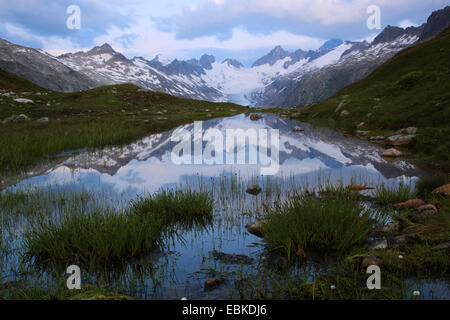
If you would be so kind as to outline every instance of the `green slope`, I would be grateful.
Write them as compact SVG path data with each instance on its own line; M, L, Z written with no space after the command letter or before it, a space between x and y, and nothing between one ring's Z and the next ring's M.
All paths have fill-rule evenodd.
M47 156L57 154L65 151L87 147L92 148L101 148L106 146L126 144L146 135L171 129L177 126L197 120L204 120L238 114L249 110L244 107L228 103L214 103L175 97L161 92L146 91L130 84L107 86L81 92L63 93L47 90L8 72L0 70L0 179L7 171L21 169L35 164L40 160L48 160ZM1 123L9 116L25 114L31 120L20 123ZM30 99L35 103L21 103L14 100L18 98ZM48 122L35 121L44 117L50 118Z
M435 38L429 41L409 48L399 53L387 62L365 78L341 90L329 99L313 105L296 107L290 111L294 118L304 121L333 127L339 129L348 134L354 134L358 130L369 131L368 137L378 135L392 135L396 130L412 126L420 128L418 134L410 147L412 154L412 159L434 165L447 172L450 168L450 102L450 27ZM350 114L341 117L342 110L347 110ZM364 126L356 128L361 122L365 122ZM340 109L336 112L337 107L344 101Z
M7 90L18 91L37 90L42 92L44 91L49 91L31 82L12 73L0 69L0 89Z

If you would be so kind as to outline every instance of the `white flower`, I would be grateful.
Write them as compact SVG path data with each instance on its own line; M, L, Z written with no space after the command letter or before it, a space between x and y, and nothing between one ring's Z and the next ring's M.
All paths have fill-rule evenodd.
M420 295L420 291L414 291L413 294L415 296L419 296Z
M399 259L403 259L403 256L401 255L398 256Z
M331 285L330 288L331 290L335 290L336 287L333 285Z

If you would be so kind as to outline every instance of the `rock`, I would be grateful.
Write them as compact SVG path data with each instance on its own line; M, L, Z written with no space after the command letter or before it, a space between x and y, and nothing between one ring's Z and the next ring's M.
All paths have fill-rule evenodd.
M415 135L395 135L387 138L385 142L386 142L387 145L396 146L404 146L410 144L411 142L415 137Z
M255 184L251 186L245 191L248 193L252 195L256 195L255 196L259 194L262 190L260 186L256 184Z
M342 100L337 107L334 112L337 113L345 103L347 101L343 100Z
M362 128L365 124L365 122L361 122L361 123L357 125L358 130L360 128Z
M218 287L224 282L222 279L216 278L209 278L211 279L207 279L204 284L204 289L205 291L209 291L213 290Z
M300 248L299 248L296 253L297 256L301 259L306 259L307 257L307 256L304 250Z
M354 132L358 135L365 136L367 136L369 133L369 131L358 130Z
M368 247L372 250L379 250L386 249L388 247L388 243L387 240L383 239L384 240L379 240L373 241L371 245Z
M14 98L16 99L12 99L16 102L28 104L29 103L34 103L34 101L29 99L21 98Z
M435 189L432 193L432 194L443 195L449 196L450 194L450 184L447 184Z
M406 133L411 134L409 135L414 135L418 132L418 128L414 127L409 127L407 128L406 129Z
M438 250L449 249L450 247L450 242L448 242L432 247L433 250Z
M400 151L393 148L391 148L389 149L384 151L382 154L383 157L399 157L403 155L404 154Z
M364 269L371 265L378 265L383 261L377 257L373 255L368 255L363 258L361 267Z
M386 138L383 136L374 136L369 138L371 139L369 140L374 141L384 141Z
M405 244L414 242L416 238L417 238L415 234L407 234L405 235L401 235L396 237L392 239L392 243L395 244Z
M257 114L252 114L250 117L250 118L252 121L256 121L263 118L261 117L263 116L261 116Z
M288 119L289 117L289 115L285 114L281 114L280 117L282 119Z
M292 112L291 117L296 118L300 117L301 115L301 113L297 112L294 113L293 114Z
M266 221L256 221L258 222L253 222L249 223L245 226L248 232L259 237L261 237L263 236L261 231L262 231L263 226L266 224Z
M416 207L416 210L421 213L426 215L430 215L438 213L438 210L435 205L431 204L427 204L425 205L421 205L423 206Z
M416 208L422 206L426 204L423 200L419 199L412 199L401 203L395 204L394 203L393 207L399 209L412 208Z
M302 127L296 126L293 128L294 133L295 132L302 132L305 130L301 128Z
M228 264L249 264L253 263L253 259L250 257L246 255L240 254L229 254L225 253L215 250L214 249L211 253L215 259L216 259Z
M345 117L349 115L350 114L349 111L345 110L343 110L340 115L340 117Z
M22 123L26 121L29 121L30 119L29 117L23 114L19 115L14 115L3 120L2 122L3 124L8 123Z
M49 122L49 118L48 117L44 117L42 118L41 118L37 120L36 121L40 123L45 123Z
M395 135L399 135L404 134L406 133L406 129L402 128L404 129L397 130L395 133Z
M395 221L387 224L381 228L381 231L386 233L387 232L399 232L400 230L400 222L396 221Z
M357 185L350 185L348 186L347 187L347 188L355 191L372 190L376 188L372 187Z

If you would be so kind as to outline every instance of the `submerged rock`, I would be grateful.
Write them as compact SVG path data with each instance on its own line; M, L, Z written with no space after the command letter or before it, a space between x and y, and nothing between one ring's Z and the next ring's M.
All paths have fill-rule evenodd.
M298 126L295 126L293 129L294 132L301 132L305 130Z
M215 278L209 278L211 279L207 279L204 284L204 290L206 291L210 291L215 289L221 285L224 281L223 279Z
M419 199L412 199L401 203L395 204L392 206L397 209L412 208L416 208L422 206L426 204L423 200Z
M259 237L261 237L263 236L261 231L262 231L263 226L266 224L266 221L256 221L258 222L253 222L249 223L245 226L249 233L250 233Z
M245 191L248 193L252 195L256 195L255 196L259 194L262 190L260 186L256 184L255 184L251 186Z
M215 259L216 259L228 264L249 264L253 263L253 259L250 257L246 255L240 254L229 254L225 253L215 250L214 249L211 253Z

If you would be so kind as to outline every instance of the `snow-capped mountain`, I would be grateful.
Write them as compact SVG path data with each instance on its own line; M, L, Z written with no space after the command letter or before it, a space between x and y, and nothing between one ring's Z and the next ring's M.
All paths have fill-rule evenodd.
M76 72L57 60L49 54L39 49L35 49L21 46L2 39L0 39L0 68L9 72L14 73L46 88L58 91L76 91L85 90L100 85L86 75Z
M160 55L148 59L141 57L128 58L116 51L108 44L96 47L89 51L70 53L55 57L39 50L17 46L5 41L0 41L0 67L20 75L40 85L51 89L63 91L76 91L103 85L122 83L133 83L145 89L163 91L173 95L202 100L235 102L243 105L288 107L301 104L309 104L326 98L345 86L364 77L398 52L416 43L430 39L450 25L450 6L431 14L426 24L419 27L403 28L388 26L370 43L366 41L344 41L337 39L327 41L317 50L287 52L280 45L255 62L251 67L246 67L236 60L229 59L219 62L213 56L204 54L201 58L184 61L176 59L170 60ZM63 75L53 76L55 70ZM27 65L25 61L34 61Z

